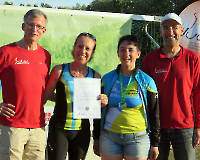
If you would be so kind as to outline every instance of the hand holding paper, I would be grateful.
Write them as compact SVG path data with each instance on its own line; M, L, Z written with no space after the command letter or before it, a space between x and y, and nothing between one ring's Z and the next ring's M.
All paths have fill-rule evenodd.
M102 94L98 96L98 100L102 101L101 102L101 107L103 107L107 105L108 103L108 97L104 94Z

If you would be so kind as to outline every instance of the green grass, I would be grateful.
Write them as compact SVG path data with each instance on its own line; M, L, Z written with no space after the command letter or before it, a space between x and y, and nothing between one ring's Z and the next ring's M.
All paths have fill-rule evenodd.
M196 150L196 160L200 160L200 147L197 147ZM168 160L174 160L173 150L170 150L170 152Z

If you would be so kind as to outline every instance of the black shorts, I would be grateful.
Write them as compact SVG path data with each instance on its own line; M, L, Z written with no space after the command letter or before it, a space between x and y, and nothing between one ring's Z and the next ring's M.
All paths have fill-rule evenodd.
M90 126L88 123L88 127L84 128L81 130L66 130L49 125L49 132L48 136L47 145L48 159L51 160L65 160L67 153L68 155L68 160L85 160L86 155L89 147L90 139Z

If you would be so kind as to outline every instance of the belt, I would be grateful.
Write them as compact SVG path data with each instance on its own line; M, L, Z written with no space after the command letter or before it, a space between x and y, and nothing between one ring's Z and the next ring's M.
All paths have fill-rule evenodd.
M150 133L145 132L147 133L140 135L136 136L138 135L134 135L135 140L136 139L142 137L143 137L149 134ZM102 130L106 132L107 133L109 133L109 130L103 128ZM130 134L136 134L134 133L127 133ZM111 130L110 132L112 132ZM114 133L116 133L115 131ZM119 132L118 134L120 134ZM124 135L123 133L122 135Z

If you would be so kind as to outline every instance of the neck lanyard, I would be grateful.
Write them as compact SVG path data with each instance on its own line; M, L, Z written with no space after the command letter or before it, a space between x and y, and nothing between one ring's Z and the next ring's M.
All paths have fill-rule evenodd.
M123 77L122 70L120 67L120 83L121 97L121 102L125 102L125 98L128 86L129 86L133 78L133 75L134 73L131 74L128 84L125 90L125 92L123 88L124 88L123 85Z

